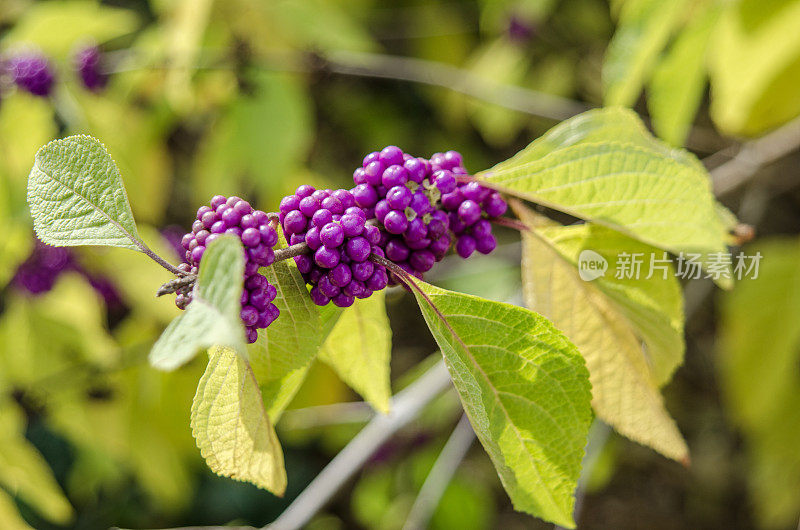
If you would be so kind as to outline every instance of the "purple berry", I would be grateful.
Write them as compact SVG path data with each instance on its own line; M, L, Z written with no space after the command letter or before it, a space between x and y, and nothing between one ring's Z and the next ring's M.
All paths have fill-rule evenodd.
M408 221L404 213L396 210L393 210L387 213L383 221L384 227L389 233L396 234L400 234L404 232L408 226Z
M439 170L433 174L431 181L439 190L443 194L451 193L456 189L457 185L456 179L452 172L448 170Z
M481 209L479 204L472 200L466 200L458 207L458 216L465 225L470 226L479 220L481 216Z
M312 216L312 222L317 228L321 228L328 224L332 222L332 214L329 210L325 209L318 209Z
M299 208L299 204L301 199L295 195L291 195L283 198L280 203L279 210L280 213L287 214L291 211Z
M349 258L356 262L362 262L366 261L370 254L371 248L370 244L364 237L356 237L349 240L346 245L346 253Z
M283 227L287 234L297 234L302 232L306 227L306 217L298 210L294 210L288 213L287 213L283 223Z
M343 293L340 293L332 298L332 302L338 307L342 307L343 308L352 306L355 300L353 296L349 296Z
M476 249L476 240L471 236L467 235L463 235L458 238L456 245L456 252L463 258L468 258Z
M413 195L411 191L404 185L401 185L390 188L386 195L386 201L390 208L394 210L404 210L411 202Z
M483 204L484 210L489 217L500 217L507 211L507 202L497 193L492 193L489 197L484 200Z
M490 234L480 237L476 237L476 247L477 251L483 254L488 254L492 252L497 246L497 242L494 236Z
M320 231L320 240L324 246L330 249L334 249L342 245L344 238L344 231L340 225L332 222L324 226Z
M379 153L378 159L382 161L386 166L396 165L400 165L404 163L403 155L403 151L395 146L387 146Z
M343 287L349 283L352 279L352 275L351 270L349 266L343 263L339 263L336 267L333 268L328 277L331 283L339 287Z
M328 247L322 246L314 253L314 259L317 265L329 269L335 267L339 263L340 257L339 251Z
M261 237L259 232L257 229L250 227L252 228L247 228L243 231L241 236L241 240L244 245L248 247L255 247L261 244Z
M408 180L408 171L403 166L397 165L392 165L385 170L382 175L381 182L386 189L390 189L396 186L404 185Z
M315 188L309 185L301 185L296 189L295 194L299 200L311 195L316 191Z

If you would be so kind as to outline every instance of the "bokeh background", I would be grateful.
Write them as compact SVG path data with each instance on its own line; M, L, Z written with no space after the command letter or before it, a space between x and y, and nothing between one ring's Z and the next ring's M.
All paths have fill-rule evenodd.
M0 81L0 528L142 528L229 524L261 526L273 520L371 416L359 403L322 409L317 406L361 400L322 365L316 365L277 429L285 450L290 485L285 499L208 472L189 430L189 408L204 361L167 375L147 366L146 352L178 309L152 294L169 275L143 256L119 249L51 249L35 242L25 200L25 184L36 150L51 139L82 132L100 138L118 163L144 240L170 261L178 262L175 243L189 227L197 207L218 193L240 195L267 212L275 210L281 197L302 183L347 188L364 154L392 143L421 157L453 148L463 154L468 170L479 171L508 157L562 119L607 102L629 104L668 141L689 148L711 168L719 198L757 231L750 250L764 253L761 277L725 293L703 280L686 283L686 361L665 390L667 406L690 445L693 463L687 469L596 424L579 496L579 528L796 528L800 514L800 231L800 135L794 118L800 113L800 2L793 0L684 1L520 0L449 1L305 0L175 0L51 1L0 0L0 53L6 62L23 51L41 51L51 62L57 80L49 97L34 96L17 87L4 67ZM448 392L382 449L310 527L399 529L421 485L461 414L456 395ZM433 529L548 528L546 524L513 510L485 453L475 444L454 476L430 522ZM449 258L431 279L443 286L503 301L519 292L519 237L503 228L497 253L465 263ZM394 339L392 370L395 391L419 374L436 350L414 305L401 291L388 296ZM72 68L76 49L98 44L110 84L100 91L86 90ZM626 94L609 94L608 78L630 79Z

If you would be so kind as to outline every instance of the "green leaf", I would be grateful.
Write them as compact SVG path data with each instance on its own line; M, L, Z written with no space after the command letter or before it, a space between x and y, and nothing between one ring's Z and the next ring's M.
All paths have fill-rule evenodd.
M507 39L499 39L476 50L468 66L470 73L491 83L523 86L529 65L530 57L526 50ZM488 143L498 146L507 145L529 121L529 117L503 107L483 102L464 96L469 114L481 135Z
M120 174L113 160L100 142L92 137L80 135L52 141L38 151L28 182L28 201L38 237L46 243L58 246L98 245L115 246L137 250L138 233Z
M571 146L602 143L612 141L635 145L651 151L658 155L669 157L681 164L701 170L705 167L697 158L686 150L673 148L652 136L634 111L618 106L587 111L562 122L549 130L511 158L496 165L487 172L481 172L488 175L495 170L505 170L539 160L552 153Z
M774 1L768 9L760 0L743 0L725 4L725 10L715 31L709 54L709 73L712 87L711 114L716 125L726 134L755 136L780 125L800 114L800 100L796 96L800 73L800 33L796 30L800 22L800 2L789 0Z
M273 427L265 410L258 384L247 361L232 349L215 347L209 351L210 360L205 372L200 380L191 411L191 427L198 446L209 467L217 474L238 480L250 482L279 496L284 494L287 482L282 450Z
M683 145L702 99L706 80L706 50L719 13L719 9L713 8L697 15L679 35L664 58L655 69L649 84L648 95L648 108L652 117L653 127L661 138L673 145Z
M317 354L323 339L320 312L310 299L304 280L295 266L283 261L261 270L270 283L276 287L278 293L274 302L280 310L280 317L261 333L258 341L249 347L249 355L253 370L262 390L267 410L273 422L276 422L301 385L310 366Z
M388 413L391 394L390 381L391 331L385 307L385 293L380 291L365 299L356 300L355 304L342 312L320 351L320 359L327 364L350 386L360 394L380 412Z
M606 111L587 113L562 123L514 157L479 175L491 186L509 194L529 200L611 228L646 243L674 252L724 252L728 225L719 214L707 174L694 158L682 151L670 149L643 132L632 117L613 125L614 118L626 116L619 108Z
M617 279L613 266L621 252L662 258L663 252L608 229L590 224L563 227L542 225L531 211L518 206L515 211L532 230L523 234L523 285L526 304L548 318L574 342L586 361L592 385L593 407L598 416L622 434L676 460L685 460L689 457L686 444L664 405L658 386L667 382L675 369L684 359L683 320L681 291L672 266L668 264L665 274L655 271L652 278L647 279L649 261L644 265L639 279ZM594 261L605 260L610 266L604 275L592 280L581 279L578 261L588 255Z
M133 11L109 6L93 0L80 0L67 2L46 2L31 4L25 11L24 15L3 38L4 48L17 43L24 45L34 43L46 53L61 58L67 58L78 43L89 41L102 42L131 33L135 30L138 24L137 16Z
M604 104L630 106L634 104L659 54L666 44L680 16L684 12L685 0L672 1L650 0L628 0L623 4L617 29L609 45L603 65Z
M231 347L242 354L246 351L243 326L240 319L241 295L243 287L244 255L240 240L232 236L222 236L208 246L201 261L192 301L187 308L186 312L172 321L152 348L149 357L151 366L164 370L173 370L192 359L198 351L217 345Z
M247 79L253 84L252 92L235 99L220 117L212 129L197 158L196 169L197 180L194 185L194 192L199 201L206 201L209 196L218 193L226 194L240 192L243 184L251 187L254 182L265 195L273 196L283 191L282 187L287 176L299 167L311 142L312 120L311 102L302 83L287 74L262 70L252 72Z
M800 242L797 237L767 240L742 250L745 256L762 255L757 278L749 278L738 282L736 288L723 298L721 308L720 352L717 357L724 400L729 413L744 437L748 459L748 484L761 528L780 528L793 527L800 516L800 498L795 494L800 488L800 461L797 457L797 448L800 437L800 374L797 369L800 358L800 285Z
M0 483L12 493L28 503L48 519L63 526L73 518L73 510L57 483L44 459L26 439L24 435L24 421L19 410L9 402L0 404Z
M0 490L0 527L1 527L7 530L33 530L33 528L22 518L17 509L17 507L12 498L2 490Z
M416 281L418 288L415 293L424 317L439 346L475 432L489 455L515 508L563 526L573 527L574 493L591 418L589 374L577 349L545 318L523 308L448 291Z

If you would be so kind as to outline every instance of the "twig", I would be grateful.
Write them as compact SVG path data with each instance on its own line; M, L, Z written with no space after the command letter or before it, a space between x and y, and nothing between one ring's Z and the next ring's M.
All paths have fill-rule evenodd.
M512 85L498 83L476 75L469 71L443 63L407 57L358 52L334 51L323 56L327 70L335 73L356 76L409 81L444 88L513 110L533 115L560 121L590 109L592 107L580 102Z
M163 284L156 293L157 297L176 292L184 289L188 289L195 283L197 276L194 274L188 274L188 275L178 278L173 279Z
M428 523L458 467L466 455L475 438L475 434L466 415L463 415L438 457L420 490L405 522L402 530L416 530L426 528Z
M274 261L277 262L301 255L310 253L311 251L310 247L304 242L287 247L279 249L274 252Z
M745 143L733 159L711 170L712 183L715 195L720 196L730 193L746 182L761 168L780 159L800 147L800 118L797 118L776 130L758 139Z
M280 427L286 429L306 429L324 426L351 423L367 423L375 414L370 405L364 402L346 402L333 404L286 410L281 417Z
M367 461L378 448L398 431L415 418L422 409L450 385L450 376L442 360L440 361L392 399L391 412L387 415L378 415L353 438L348 444L314 479L311 483L290 505L277 520L263 528L273 530L294 530L303 527Z

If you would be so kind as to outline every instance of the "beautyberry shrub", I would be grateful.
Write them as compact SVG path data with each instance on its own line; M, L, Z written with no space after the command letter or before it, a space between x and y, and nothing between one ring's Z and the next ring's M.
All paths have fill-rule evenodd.
M218 195L212 198L209 206L199 207L191 232L182 237L181 244L185 252L185 261L178 268L184 272L196 274L198 268L208 244L223 234L232 234L240 239L245 249L244 287L241 299L241 318L245 326L247 339L250 344L257 340L259 329L264 329L278 317L280 311L273 302L277 294L276 288L268 282L266 277L258 272L259 267L271 265L274 261L273 247L278 243L278 235L265 212L253 209L247 201L235 196L228 198ZM179 291L176 297L176 305L181 309L185 309L192 300L191 291Z

